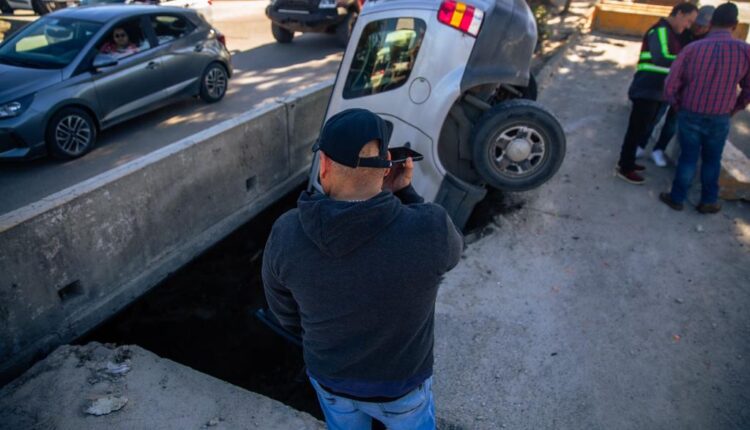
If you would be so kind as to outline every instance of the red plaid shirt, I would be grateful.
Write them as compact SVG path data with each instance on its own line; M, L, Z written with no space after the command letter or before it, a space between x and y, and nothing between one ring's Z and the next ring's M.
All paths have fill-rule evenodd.
M703 39L687 45L672 64L665 85L665 97L675 108L701 114L716 115L732 114L745 108L750 102L750 45L734 38L728 30L713 30ZM742 88L738 96L738 84Z

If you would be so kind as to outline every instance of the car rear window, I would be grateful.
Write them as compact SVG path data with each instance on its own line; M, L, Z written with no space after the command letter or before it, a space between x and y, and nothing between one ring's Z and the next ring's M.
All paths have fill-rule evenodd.
M345 100L384 92L395 89L406 83L416 60L425 32L426 26L424 21L416 18L393 18L371 22L364 28L358 43L346 81L343 93Z

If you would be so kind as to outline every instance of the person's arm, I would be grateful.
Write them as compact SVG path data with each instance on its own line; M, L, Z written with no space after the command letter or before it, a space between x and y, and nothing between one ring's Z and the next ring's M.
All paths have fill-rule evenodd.
M741 91L737 99L737 101L732 114L734 114L743 110L750 104L750 67L744 78L740 81L740 85ZM748 58L750 61L750 56ZM750 52L750 49L747 50Z
M671 67L665 82L664 94L667 101L676 111L679 111L681 101L680 98L681 90L684 84L684 77L685 69L684 64L688 55L687 52L683 52L674 62Z
M266 299L270 310L279 322L283 328L295 334L301 334L301 325L298 306L292 295L291 291L279 280L273 268L273 254L272 250L274 234L273 236L273 229L264 252L262 267L262 278Z
M444 258L443 273L444 273L454 268L460 260L460 257L463 250L464 242L463 235L458 230L448 214L444 212L445 214L445 233Z
M403 204L423 203L424 199L418 194L410 183L408 186L397 191L393 193Z
M651 59L650 62L658 67L665 68L669 68L677 57L677 55L669 51L669 40L667 28L664 26L660 26L649 32L648 37L649 51L651 55Z
M393 165L384 180L382 189L390 191L404 204L423 203L424 199L415 191L411 185L414 162L410 156L404 163L398 163Z

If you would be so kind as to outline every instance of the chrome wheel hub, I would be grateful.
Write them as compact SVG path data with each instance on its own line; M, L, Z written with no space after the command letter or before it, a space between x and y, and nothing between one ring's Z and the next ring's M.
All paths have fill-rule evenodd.
M226 89L227 83L226 75L224 71L219 67L213 67L207 74L205 80L206 89L209 95L213 98L217 98L222 97Z
M82 117L75 115L70 115L65 117L60 121L55 129L55 137L58 147L67 153L72 155L76 155L84 152L89 145L93 135L93 131L87 121Z
M497 134L492 145L490 145L490 155L494 161L493 166L500 173L507 176L520 177L531 175L540 167L546 152L546 143L540 132L532 127L524 125L516 125L503 130Z

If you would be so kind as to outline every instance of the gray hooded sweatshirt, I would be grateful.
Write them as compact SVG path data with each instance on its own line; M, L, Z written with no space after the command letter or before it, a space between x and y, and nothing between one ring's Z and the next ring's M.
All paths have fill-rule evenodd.
M443 208L434 204L426 204L409 186L397 194L383 192L364 202L336 201L322 194L301 193L297 208L285 213L275 222L264 251L262 275L269 308L285 329L302 335L304 359L310 375L332 392L354 398L397 397L406 394L432 375L434 334L434 309L438 286L444 274L458 263L464 240Z

